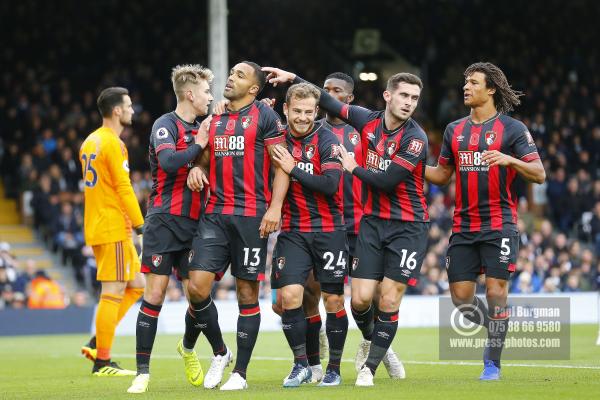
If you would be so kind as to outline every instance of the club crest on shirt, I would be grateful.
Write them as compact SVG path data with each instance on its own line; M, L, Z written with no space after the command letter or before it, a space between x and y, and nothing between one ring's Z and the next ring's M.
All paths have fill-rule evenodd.
M492 131L489 131L485 133L485 141L488 146L492 145L495 141L497 136L496 132Z
M241 120L241 124L244 129L246 129L251 125L252 121L252 116L243 116Z
M160 266L160 265L162 261L162 255L154 254L151 259L152 260L152 264L156 267Z
M387 150L386 150L388 155L391 156L395 153L397 149L397 145L396 142L392 141L390 142L389 142L387 146Z
M305 154L308 159L312 159L314 156L316 151L316 147L315 145L311 143L312 144L306 144L304 148L304 152Z
M193 139L192 135L185 135L184 138L184 142L186 143L190 143Z
M277 265L279 270L283 269L285 265L286 260L285 257L279 257L277 260Z
M424 141L417 139L412 139L408 146L406 152L416 157L418 157L424 149L425 145Z
M360 139L360 137L358 133L356 132L350 132L348 136L351 143L355 146L359 143Z
M472 146L477 146L479 143L479 137L480 137L479 133L472 133L470 137L469 144Z

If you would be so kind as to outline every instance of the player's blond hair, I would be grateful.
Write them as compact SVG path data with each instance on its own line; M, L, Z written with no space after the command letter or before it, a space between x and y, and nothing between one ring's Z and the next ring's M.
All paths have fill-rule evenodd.
M178 101L183 100L185 91L189 84L195 85L199 84L201 80L204 80L211 84L214 77L213 72L209 69L198 64L187 64L183 65L178 65L173 68L171 78L174 90Z
M300 84L295 84L289 87L286 94L286 102L288 106L292 98L301 100L312 97L316 99L317 104L320 98L320 90L313 85L308 83L298 83Z

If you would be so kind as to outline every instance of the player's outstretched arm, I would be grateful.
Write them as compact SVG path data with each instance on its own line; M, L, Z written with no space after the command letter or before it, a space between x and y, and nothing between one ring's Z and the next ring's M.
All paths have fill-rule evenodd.
M322 193L328 196L332 196L337 192L342 174L340 169L339 164L335 163L335 168L325 170L322 175L316 175L310 174L296 166L293 158L287 149L280 146L273 149L273 162L282 169L285 173L299 181L301 185L313 191Z
M341 118L349 123L360 132L364 126L372 118L372 111L358 106L351 106L341 102L330 95L326 91L310 82L306 81L295 74L278 68L268 67L263 67L262 70L268 73L267 77L267 81L275 86L284 83L308 83L316 87L320 92L319 107L326 111L329 115L334 115Z
M425 180L429 182L438 186L444 186L448 184L454 172L454 167L451 165L442 165L438 163L438 165L434 167L432 166L426 166L425 173Z
M340 146L340 153L339 158L345 170L356 176L363 182L380 190L388 192L393 192L399 184L410 176L412 171L395 163L391 163L385 171L380 173L375 173L358 165L352 156L350 156L344 146Z
M294 81L297 76L294 73L277 68L271 67L263 67L262 71L266 72L267 74L266 80L275 87L279 84L290 83Z

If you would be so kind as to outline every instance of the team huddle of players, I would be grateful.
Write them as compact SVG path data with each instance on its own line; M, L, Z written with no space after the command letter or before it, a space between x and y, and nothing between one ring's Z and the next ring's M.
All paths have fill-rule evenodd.
M93 374L108 376L136 375L127 392L147 392L150 379L150 359L159 316L172 269L182 281L189 306L185 316L185 333L177 348L184 361L187 379L192 385L227 390L247 389L247 369L260 327L259 284L265 277L268 235L280 229L273 255L270 283L277 294L273 308L281 315L283 330L294 356L292 369L283 382L283 387L294 387L317 381L321 387L341 385L340 363L348 329L348 318L344 303L344 282L351 276L351 312L363 336L356 358L356 386L372 386L376 369L383 360L391 378L405 378L404 368L391 348L398 324L398 310L406 287L416 285L426 251L429 223L425 193L425 180L442 186L456 173L456 203L453 232L446 261L453 300L471 320L488 328L490 343L503 343L509 316L505 311L508 279L515 268L517 250L516 201L512 186L516 173L536 183L546 179L533 139L523 124L504 114L519 104L519 93L510 88L502 71L490 63L475 63L465 71L465 105L471 108L471 115L448 125L437 167L426 166L428 136L412 117L424 86L420 78L407 72L391 76L384 92L385 110L373 111L352 105L354 80L343 72L327 75L322 89L286 71L244 61L232 67L223 94L227 100L201 122L213 99L209 88L213 72L198 65L175 66L171 77L178 104L175 110L156 119L151 132L149 156L153 182L145 223L130 206L121 207L130 226L143 233L141 272L146 274L146 285L136 327L137 371L126 371L110 360L110 349L125 297L137 278L130 240L120 231L118 239L93 241L100 271L116 263L117 275L102 275L102 294L96 319L97 337L81 350L94 361ZM112 169L126 176L126 150L120 142L120 154L102 155L99 146L109 140L117 144L131 104L128 96L109 87L103 93L111 111L102 110L104 125L86 139L81 151L86 187L86 221L98 218L85 239L103 230L127 228L106 225L101 208L89 206L94 191L111 186L111 177L104 183L96 165L112 156ZM218 321L218 311L211 297L212 285L230 267L235 280L239 308L235 365L228 381L221 385L225 368L233 361L233 353L224 343ZM289 84L282 109L288 123L284 126L268 101L256 100L265 83ZM483 380L500 379L500 346L489 346L484 354ZM194 349L199 334L203 332L215 354L205 377ZM322 324L318 306L321 297L327 314L325 328L330 355L324 372L319 359L319 334ZM487 306L475 296L475 281L480 273L486 273ZM132 185L116 190L117 197L130 198ZM319 107L327 116L317 121Z

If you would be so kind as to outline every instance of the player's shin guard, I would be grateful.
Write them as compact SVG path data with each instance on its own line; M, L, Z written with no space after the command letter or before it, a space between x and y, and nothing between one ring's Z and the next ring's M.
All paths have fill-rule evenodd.
M375 324L369 355L365 364L372 372L374 375L377 368L391 344L395 336L398 325L398 311L390 313L379 310L379 316Z
M189 311L186 315L186 329L183 342L184 349L193 349L195 345L200 332L203 332L212 348L214 355L225 355L226 349L218 321L218 311L211 297L199 303L192 303L193 311L193 315Z
M138 314L136 328L136 354L137 374L149 374L149 369L151 354L156 335L158 317L162 307L161 305L154 305L143 300Z
M346 311L343 307L342 309L334 313L327 313L326 327L326 331L329 343L329 350L330 356L328 365L326 371L333 371L340 375L340 365L344 346L348 330L348 319Z
M316 365L320 365L320 343L319 339L320 335L320 331L322 324L321 316L318 314L307 318L306 319L307 326L306 331L306 351L309 365L312 366Z
M242 377L246 380L246 372L257 338L260 326L261 317L260 312L260 308L258 303L243 305L239 305L239 312L237 328L237 360L233 372L237 372Z
M303 365L308 367L308 363L306 349L306 331L307 327L303 309L300 307L295 309L284 310L282 317L282 324L283 330L289 345L293 352L294 356L294 363Z
M115 331L118 319L119 308L122 300L122 296L106 293L101 295L96 314L96 334L97 354L96 365L107 364L110 359L110 352L114 338Z
M361 310L363 311L356 310L351 306L351 310L353 317L365 340L371 341L372 336L374 327L374 308L372 303L367 310Z

